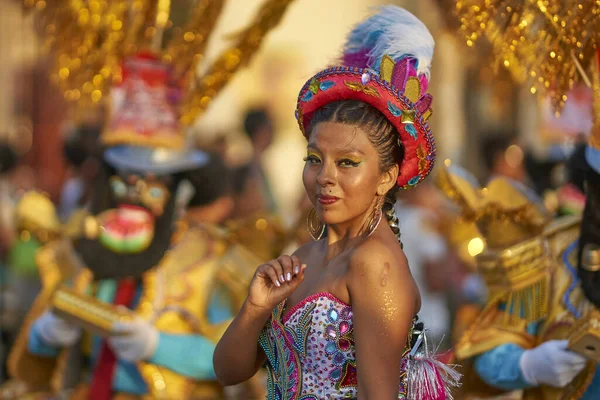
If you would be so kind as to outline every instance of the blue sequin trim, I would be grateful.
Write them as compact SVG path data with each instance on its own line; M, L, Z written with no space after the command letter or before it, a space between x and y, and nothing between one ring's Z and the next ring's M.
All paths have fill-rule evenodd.
M416 130L412 124L406 124L404 127L405 129L415 141L418 137L418 134Z
M422 176L420 175L418 175L412 178L408 181L408 185L413 186L417 184L421 181Z
M565 293L563 297L563 302L567 308L576 318L580 318L581 314L573 305L570 301L570 296L575 289L579 283L579 279L577 275L577 271L575 267L571 264L569 260L569 256L571 252L578 248L578 241L576 241L567 247L569 248L564 251L563 256L563 262L566 267L571 275L572 279L571 284Z

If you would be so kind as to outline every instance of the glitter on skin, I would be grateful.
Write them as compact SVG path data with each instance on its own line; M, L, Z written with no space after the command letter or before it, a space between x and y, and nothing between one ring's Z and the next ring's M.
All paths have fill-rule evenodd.
M383 308L383 314L386 322L391 323L393 322L399 310L397 304L393 301L394 297L391 292L387 287L386 289L388 276L390 264L386 262L382 271L381 280L381 287L384 288L382 295L384 303Z

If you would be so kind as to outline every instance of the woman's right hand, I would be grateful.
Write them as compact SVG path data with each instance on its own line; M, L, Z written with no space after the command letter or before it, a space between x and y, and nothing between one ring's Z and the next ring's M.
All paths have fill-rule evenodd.
M297 256L294 255L290 256L284 255L259 266L250 284L248 299L249 304L258 309L270 312L280 303L293 293L299 285L304 279L304 272L306 268L306 264L302 264Z

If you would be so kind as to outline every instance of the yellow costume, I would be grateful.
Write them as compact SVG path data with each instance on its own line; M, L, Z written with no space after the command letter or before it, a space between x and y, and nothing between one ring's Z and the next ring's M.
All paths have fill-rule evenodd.
M247 249L229 241L226 233L215 227L196 225L181 232L178 242L166 255L158 266L146 272L143 277L143 289L139 303L133 312L145 319L153 321L153 325L161 331L173 334L195 334L203 336L216 343L230 321L212 325L207 316L211 297L215 288L224 287L234 300L231 304L238 304L246 295L246 285L252 276L254 267L261 262ZM104 322L94 314L94 300L86 297L84 293L94 294L93 274L82 265L68 240L56 240L44 247L37 255L44 290L37 300L10 357L10 374L28 385L30 389L61 391L64 373L67 367L68 352L76 349L63 350L57 359L49 359L32 355L27 350L27 334L31 324L52 302L52 296L62 282L71 281L73 289L82 294L77 307L88 307L91 311L81 319L88 323L100 325ZM138 367L149 389L149 398L164 399L181 399L195 397L220 398L222 389L214 382L197 382L160 366L139 362Z

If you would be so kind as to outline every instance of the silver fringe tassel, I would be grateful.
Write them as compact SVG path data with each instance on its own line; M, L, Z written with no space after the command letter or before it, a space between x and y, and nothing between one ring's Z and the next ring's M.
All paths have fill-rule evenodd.
M406 368L408 385L407 392L407 400L453 400L452 389L461 386L460 379L462 375L454 369L454 366L447 365L430 355L425 334L425 330L420 332L416 343L409 355Z

